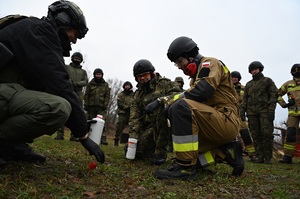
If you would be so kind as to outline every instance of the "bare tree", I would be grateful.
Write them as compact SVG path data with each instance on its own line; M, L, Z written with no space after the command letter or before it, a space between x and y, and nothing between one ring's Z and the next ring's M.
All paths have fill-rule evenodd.
M110 101L107 110L106 125L108 134L115 132L116 125L117 119L117 98L118 94L122 91L122 86L123 82L115 78L116 79L108 79L107 82L108 83L111 90L110 91Z

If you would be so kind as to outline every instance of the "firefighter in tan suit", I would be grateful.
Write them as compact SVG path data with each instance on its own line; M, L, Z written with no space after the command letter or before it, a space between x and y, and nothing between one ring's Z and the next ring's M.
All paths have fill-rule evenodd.
M233 167L232 175L236 176L240 176L244 169L244 163L242 155L242 148L239 141L234 141L238 134L239 130L239 121L237 109L237 101L235 92L229 71L223 63L217 59L209 57L204 57L198 53L198 48L196 43L191 39L187 37L179 37L172 42L167 53L168 58L180 69L187 75L191 77L190 88L184 92L171 98L167 96L156 100L165 104L165 113L168 106L169 107L167 113L171 126L173 145L176 157L176 160L173 165L166 169L159 170L154 172L155 177L162 179L178 178L181 179L190 179L196 177L196 168L200 167L202 168L216 162L223 160ZM232 152L228 151L233 148Z

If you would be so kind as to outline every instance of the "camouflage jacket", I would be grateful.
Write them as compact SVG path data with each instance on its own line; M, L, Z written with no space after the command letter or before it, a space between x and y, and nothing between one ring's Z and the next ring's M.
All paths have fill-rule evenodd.
M93 106L97 106L102 108L105 109L107 108L110 100L110 89L107 82L102 78L100 83L96 83L94 77L88 84L85 91L84 98L84 106L86 107Z
M130 112L130 107L132 103L134 94L132 90L124 90L118 94L117 99L117 103L118 107L117 112L119 114L125 114Z
M168 95L174 95L180 93L180 89L176 83L167 78L161 77L159 73L156 73L156 77L152 79L149 86L144 86L140 84L137 85L138 89L134 92L134 99L130 108L130 118L129 125L130 133L137 135L142 131L149 128L158 126L157 122L165 122L167 121L158 118L164 118L162 114L162 109L157 109L153 114L149 115L144 113L144 109L147 105L155 100L160 97Z
M243 98L244 94L245 86L243 85L239 82L236 84L234 84L234 87L237 93L238 97L238 105L240 108Z
M264 76L262 73L258 73L260 74L255 75L252 80L251 80L246 84L242 103L242 111L247 113L247 115L254 115L259 114L263 112L275 112L276 105L277 101L277 89L272 79Z
M69 75L69 78L72 83L75 92L82 92L83 87L87 86L88 84L88 79L86 71L84 69L83 70L81 65L77 66L72 63L69 64L71 65L66 65L66 69Z
M281 106L282 107L287 104L286 103L285 100L281 97L283 96L286 94L287 94L289 99L292 98L295 100L295 105L288 107L288 112L289 116L300 116L300 78L295 78L292 80L290 80L286 82L279 88L278 93L278 102Z

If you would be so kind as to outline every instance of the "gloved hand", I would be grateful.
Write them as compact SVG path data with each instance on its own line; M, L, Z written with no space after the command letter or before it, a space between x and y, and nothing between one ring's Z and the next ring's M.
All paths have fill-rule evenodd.
M99 145L98 145L92 140L88 137L85 139L80 140L80 142L86 150L90 152L89 153L90 155L94 155L96 158L98 162L103 163L105 162L105 156Z
M283 106L283 108L287 108L291 106L295 105L295 101L292 97L291 99L288 99L288 103Z
M268 111L267 113L267 117L270 122L273 122L275 117L275 115L274 111Z
M156 99L156 100L148 104L145 108L145 112L146 114L150 114L154 112L154 110L155 110L161 105L159 100Z
M87 120L87 129L88 127L87 132L91 131L90 130L90 127L92 123L96 123L98 121L94 120Z

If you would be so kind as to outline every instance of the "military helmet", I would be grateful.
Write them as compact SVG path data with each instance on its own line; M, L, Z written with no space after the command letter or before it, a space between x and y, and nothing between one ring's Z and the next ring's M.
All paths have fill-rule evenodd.
M71 57L72 62L73 60L74 57L79 57L81 59L80 64L83 60L83 56L80 52L77 52L73 53L73 55Z
M291 73L293 77L300 77L300 64L294 64L291 69Z
M249 69L249 73L251 73L252 70L257 68L261 70L259 71L262 72L264 68L264 67L261 62L257 61L252 61L254 62L251 62L248 68Z
M122 86L124 90L126 85L130 85L130 89L134 88L133 87L131 83L132 82L127 81L125 82L124 82L123 86Z
M177 77L175 78L175 82L180 82L184 83L184 82L183 78L179 76L180 77Z
M100 74L104 75L102 69L98 68L96 68L93 73L93 75L97 74L98 73L102 73Z
M198 53L199 48L198 48L196 43L190 38L183 36L175 39L170 45L168 50L167 55L170 61L174 62L177 58L182 57L189 57L187 56L195 57ZM192 55L191 54L190 56L191 52L193 52Z
M150 61L145 59L142 59L138 61L134 64L133 71L134 76L147 72L151 72L150 73L155 71L155 69L151 62Z
M235 77L239 79L237 80L240 81L242 77L241 78L241 74L237 71L232 71L231 73L231 77Z
M79 33L79 37L77 38L81 39L84 37L88 30L86 23L86 21L82 11L75 3L68 1L64 0L60 0L55 2L48 7L48 18L53 19L58 27L70 27L76 29Z

